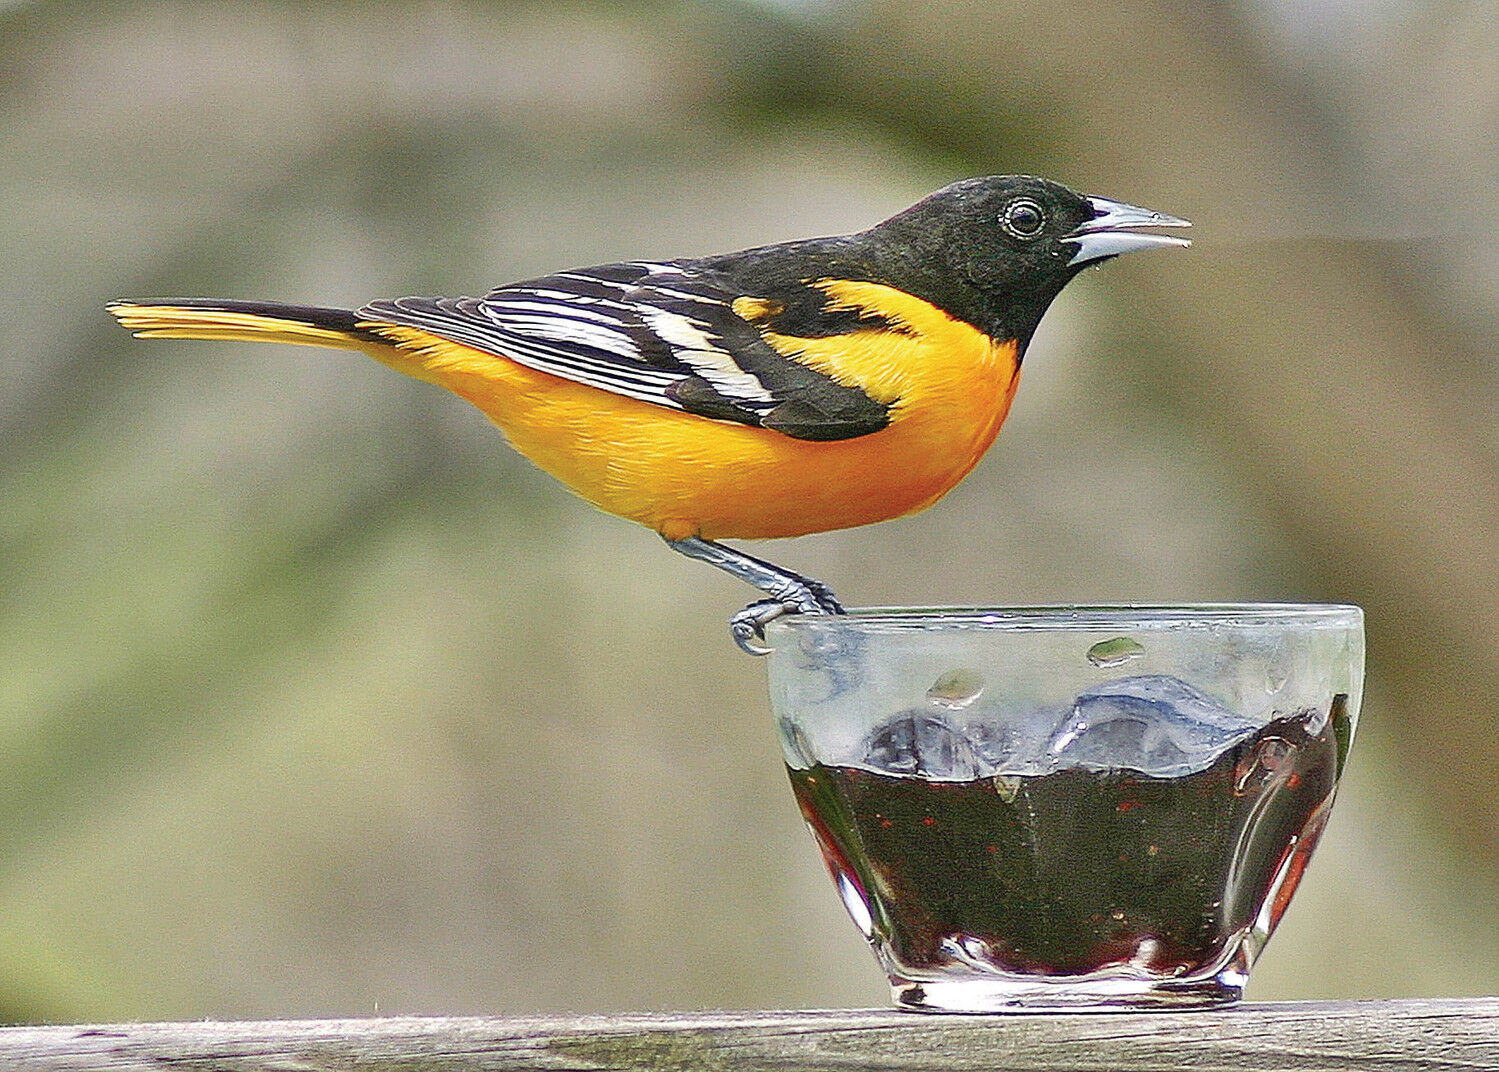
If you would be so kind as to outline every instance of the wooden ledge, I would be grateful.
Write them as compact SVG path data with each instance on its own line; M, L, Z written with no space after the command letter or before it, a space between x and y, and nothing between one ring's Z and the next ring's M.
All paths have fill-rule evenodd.
M702 1072L881 1069L956 1072L1054 1072L1091 1069L1211 1072L1288 1072L1292 1070L1379 1072L1442 1069L1499 1069L1499 998L1472 999L1262 1003L1188 1012L1032 1014L978 1017L853 1010L505 1018L392 1017L356 1020L162 1023L0 1027L0 1068L12 1072L159 1072L164 1069L223 1072L472 1072L476 1070L692 1070Z

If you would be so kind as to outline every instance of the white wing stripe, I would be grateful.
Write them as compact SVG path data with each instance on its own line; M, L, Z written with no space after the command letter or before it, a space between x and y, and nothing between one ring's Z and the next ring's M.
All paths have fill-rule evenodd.
M515 312L522 315L533 314L586 321L591 323L618 327L619 318L606 312L600 312L590 308L579 307L575 299L567 304L557 302L513 300L508 298L490 299L481 306L487 314Z
M505 345L520 347L559 366L570 367L574 364L645 383L668 385L682 378L682 372L658 368L633 362L626 364L605 355L575 350L560 350L523 335L505 331L501 338Z
M557 272L550 278L576 280L591 284L598 287L611 288L624 292L634 289L638 285L632 281L627 282L604 279L600 277L583 273L571 272Z
M533 339L501 328L498 332L455 319L444 318L439 332L446 337L488 352L497 352L531 368L647 400L673 406L679 405L664 394L665 389L682 378L680 373L632 363L626 364L606 357L594 357L580 351L560 351Z
M504 302L509 303L511 295L522 295L556 303L555 307L576 310L579 304L604 307L632 314L635 308L628 303L600 296L547 288L513 286L491 294L483 303L487 305Z
M568 320L548 315L527 315L495 318L501 328L519 335L560 343L580 345L607 352L632 361L639 361L642 356L640 349L630 336L619 330L575 320Z
M657 294L680 300L684 300L707 305L722 305L723 302L713 297L653 284L649 288L652 294Z
M656 384L626 379L618 375L617 366L609 366L609 372L598 374L579 363L564 363L551 359L555 356L549 351L542 350L538 357L536 349L511 340L505 340L498 349L506 356L522 365L576 382L651 403L680 409L681 405L664 392L663 387L681 377L670 377L666 384Z
M532 344L523 338L508 336L498 341L500 348L504 354L524 354L527 359L524 363L555 375L572 376L575 372L658 390L664 389L682 378L681 374L652 369L624 367L617 363L574 353L561 354L549 348Z
M731 354L715 346L713 338L703 329L707 326L682 315L658 309L642 308L642 315L651 329L672 347L674 356L691 367L715 388L736 401L773 403L778 400L755 377L738 366Z

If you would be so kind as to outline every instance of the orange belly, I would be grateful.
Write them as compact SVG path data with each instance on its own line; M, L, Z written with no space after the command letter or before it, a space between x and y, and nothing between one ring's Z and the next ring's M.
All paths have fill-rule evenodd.
M991 445L1009 409L1018 379L1015 343L997 343L922 303L923 330L891 340L881 335L875 358L833 349L833 340L779 340L782 344L810 350L808 361L833 375L861 374L861 383L880 379L837 364L877 358L886 381L875 384L892 402L892 422L879 432L845 440L817 442L795 439L768 429L710 419L620 396L547 374L411 329L380 325L379 330L402 348L382 361L445 387L482 410L520 452L592 504L655 529L668 538L778 538L862 525L913 513L932 504L963 478Z

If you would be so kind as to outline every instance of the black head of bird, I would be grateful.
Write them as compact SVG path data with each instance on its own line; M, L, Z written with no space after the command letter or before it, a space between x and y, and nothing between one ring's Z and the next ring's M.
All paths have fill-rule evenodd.
M905 288L982 330L994 339L1019 339L1022 351L1052 300L1084 268L1129 251L1191 244L1186 239L1139 229L1190 227L1186 220L1100 197L1082 195L1060 184L1033 176L992 176L956 181L859 236L872 244L888 263L884 270L906 278Z

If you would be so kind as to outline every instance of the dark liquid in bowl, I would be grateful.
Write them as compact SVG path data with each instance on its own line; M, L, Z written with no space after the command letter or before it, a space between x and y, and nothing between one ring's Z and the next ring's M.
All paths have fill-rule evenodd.
M893 975L915 980L962 965L1015 975L1078 976L1122 966L1160 979L1184 978L1213 969L1251 927L1265 938L1279 920L1326 820L1349 730L1342 704L1335 702L1330 716L1316 712L1278 719L1228 748L1201 770L1175 777L1155 777L1131 770L1061 769L1038 775L939 780L826 764L788 770L801 810L841 891Z

